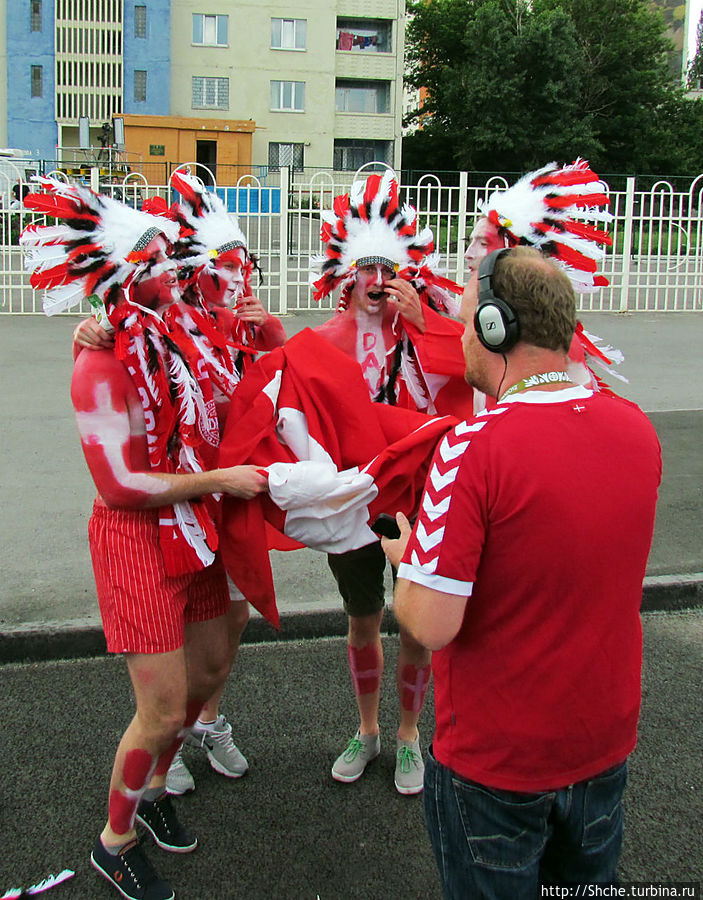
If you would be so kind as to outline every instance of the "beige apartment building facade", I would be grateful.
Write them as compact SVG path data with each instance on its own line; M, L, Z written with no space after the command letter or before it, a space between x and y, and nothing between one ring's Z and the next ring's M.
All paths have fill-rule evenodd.
M181 0L171 5L171 66L170 91L172 116L253 122L251 156L253 165L354 169L372 159L381 159L396 167L400 166L405 15L405 0L300 0L291 12L291 4L240 0L236 3L195 0ZM197 161L207 163L207 151ZM211 154L217 154L217 147L210 146Z

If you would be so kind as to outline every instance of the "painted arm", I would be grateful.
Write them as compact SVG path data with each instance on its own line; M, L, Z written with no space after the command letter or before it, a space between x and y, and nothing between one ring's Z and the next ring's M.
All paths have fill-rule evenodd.
M107 505L116 508L151 508L178 502L211 493L222 492L247 499L266 489L267 480L255 466L240 466L200 473L178 474L155 473L149 470L146 446L146 434L143 415L136 391L124 368L110 351L98 351L88 354L81 354L75 363L71 389L71 395L84 454L97 490Z
M442 649L455 638L461 627L468 597L441 592L412 581L398 577L394 595L393 608L397 621L423 646L433 651ZM384 552L391 563L398 569L411 534L411 527L407 518L400 512L395 516L402 533L397 540L383 538L381 542Z

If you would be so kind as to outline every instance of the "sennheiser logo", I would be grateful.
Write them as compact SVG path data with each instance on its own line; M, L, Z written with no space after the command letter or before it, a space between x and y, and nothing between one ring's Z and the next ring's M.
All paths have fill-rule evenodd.
M486 330L495 330L496 326L496 322L494 321L488 321Z

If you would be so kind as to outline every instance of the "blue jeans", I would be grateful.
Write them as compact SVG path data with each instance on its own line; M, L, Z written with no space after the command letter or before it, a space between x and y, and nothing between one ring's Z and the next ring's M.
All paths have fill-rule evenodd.
M426 824L439 869L445 900L533 900L540 897L540 884L616 883L616 870L622 843L623 819L622 800L627 774L627 761L592 778L558 790L535 793L521 793L493 789L462 778L435 760L430 747L426 760L424 798Z

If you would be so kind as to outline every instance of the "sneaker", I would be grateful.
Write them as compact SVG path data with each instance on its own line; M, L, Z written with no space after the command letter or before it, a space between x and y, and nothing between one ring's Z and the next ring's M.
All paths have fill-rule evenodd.
M125 897L131 900L172 900L176 896L168 883L162 880L142 851L139 841L135 840L126 845L118 854L112 855L105 849L99 836L91 853L91 864L101 874Z
M395 775L395 786L399 793L409 795L420 793L423 789L424 765L420 749L418 737L414 742L397 739Z
M197 845L197 839L179 822L171 800L168 794L164 794L154 801L142 800L138 806L136 819L146 827L160 848L173 852L186 853L195 849Z
M197 721L186 740L189 744L206 749L209 762L212 768L218 773L231 778L238 778L244 775L248 770L248 761L232 741L232 728L223 715L219 715L211 730L199 727Z
M166 776L166 789L169 794L179 796L195 789L195 782L182 757L181 748L179 748L171 763Z
M337 759L332 768L332 776L335 780L348 783L356 781L363 773L368 763L380 755L380 735L362 735L358 730L355 737L351 739L346 749Z

